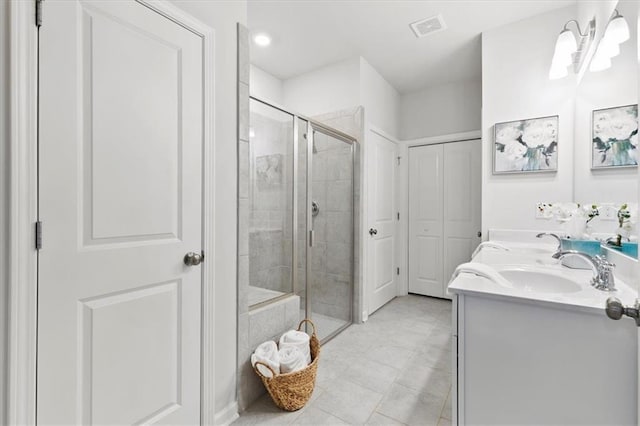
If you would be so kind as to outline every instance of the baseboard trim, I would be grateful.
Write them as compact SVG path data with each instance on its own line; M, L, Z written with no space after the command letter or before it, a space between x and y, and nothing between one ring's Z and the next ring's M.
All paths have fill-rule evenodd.
M229 425L239 418L237 400L228 405L223 409L216 413L214 417L214 423L216 426L220 425L225 426Z

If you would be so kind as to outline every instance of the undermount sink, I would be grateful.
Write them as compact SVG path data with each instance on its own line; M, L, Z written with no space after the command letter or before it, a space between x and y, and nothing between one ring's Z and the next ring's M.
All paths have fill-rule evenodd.
M516 288L527 292L544 293L554 293L558 294L573 293L582 290L581 286L575 282L571 280L558 275L537 271L520 269L501 270L499 273Z

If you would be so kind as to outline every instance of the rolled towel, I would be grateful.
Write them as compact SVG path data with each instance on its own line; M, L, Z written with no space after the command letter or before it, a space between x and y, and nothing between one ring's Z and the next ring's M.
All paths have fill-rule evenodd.
M280 365L281 373L290 373L304 369L308 364L305 356L299 348L294 346L285 346L284 348L280 349L278 353L280 361Z
M306 358L307 364L311 364L310 343L310 339L309 335L302 331L290 330L282 335L279 341L279 348L281 349L292 346L299 348L302 353Z
M272 368L276 374L279 374L281 371L278 347L274 341L268 341L259 345L251 356L251 364L255 367L256 362L261 362ZM272 377L272 373L268 369L261 365L256 366L260 373L267 377Z

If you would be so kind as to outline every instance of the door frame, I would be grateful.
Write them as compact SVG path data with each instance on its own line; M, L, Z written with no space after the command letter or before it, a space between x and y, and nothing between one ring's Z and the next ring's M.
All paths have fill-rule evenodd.
M400 220L401 231L399 234L399 238L401 261L399 262L405 270L406 274L401 274L398 286L398 295L407 295L409 283L408 277L409 265L409 223L408 219L409 205L409 148L428 145L458 142L469 140L482 139L481 129L472 131L407 140L400 142L400 155L402 159L400 165L399 175L401 219ZM402 215L402 211L407 212Z
M37 290L38 254L35 248L35 223L38 217L38 133L38 88L37 84L38 66L38 29L35 24L35 0L9 2L10 29L10 119L9 164L10 170L8 219L9 223L9 253L2 254L8 261L8 307L7 366L8 378L6 387L7 413L5 421L9 424L35 425L36 421L37 318ZM214 153L213 78L214 30L166 0L134 0L200 36L203 41L203 114L205 118L203 132L203 249L210 260L203 263L202 278L201 341L201 382L200 391L201 403L200 424L214 424L214 364L214 295L215 287L213 270L214 248Z

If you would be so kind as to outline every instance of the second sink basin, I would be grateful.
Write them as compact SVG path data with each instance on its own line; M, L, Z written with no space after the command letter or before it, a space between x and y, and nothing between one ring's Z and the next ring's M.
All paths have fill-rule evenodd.
M582 287L577 283L571 280L555 274L551 274L543 272L525 269L506 269L498 272L516 288L529 292L542 293L554 293L559 294L574 293L582 290Z

